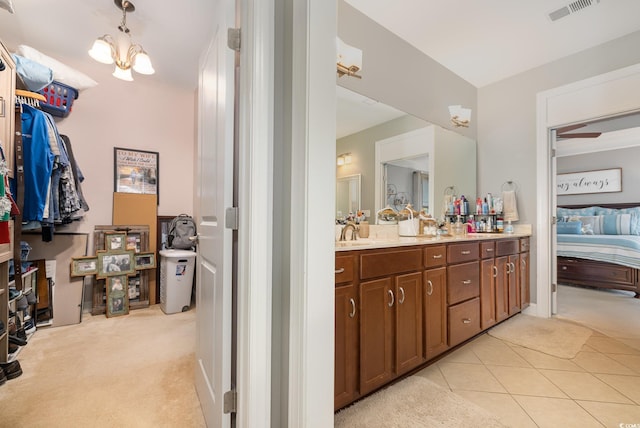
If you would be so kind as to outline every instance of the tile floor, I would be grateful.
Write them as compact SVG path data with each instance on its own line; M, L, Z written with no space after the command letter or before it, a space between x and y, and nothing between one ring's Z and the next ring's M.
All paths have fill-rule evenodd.
M619 323L626 325L617 330L620 337L613 338L599 331L595 331L574 359L563 359L508 343L487 334L481 336L416 374L423 376L481 406L499 418L505 425L518 428L535 427L640 427L640 342L637 335L640 330L628 329L629 334L623 334L629 324L640 323L640 299L633 299L624 315L619 317ZM594 308L581 308L582 312L595 311L605 296L596 290L577 289L569 292L586 294L583 298L595 304ZM597 325L589 325L593 330ZM607 328L614 328L610 323Z

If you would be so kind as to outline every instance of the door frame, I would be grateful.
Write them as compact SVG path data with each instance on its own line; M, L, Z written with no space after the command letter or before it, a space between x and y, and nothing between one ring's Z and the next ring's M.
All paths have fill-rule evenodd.
M536 266L537 290L536 312L538 316L547 318L551 316L552 304L552 285L556 280L553 266L556 260L551 256L556 245L551 220L554 215L553 208L556 198L556 190L553 186L552 174L556 174L552 167L551 129L564 125L587 121L591 121L637 111L640 107L640 63L617 70L541 92L537 94L537 119L536 130L537 152L537 177L536 250L537 262Z

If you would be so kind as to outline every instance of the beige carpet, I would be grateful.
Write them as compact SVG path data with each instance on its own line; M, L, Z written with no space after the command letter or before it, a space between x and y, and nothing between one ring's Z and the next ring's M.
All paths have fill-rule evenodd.
M591 329L569 322L563 321L553 318L548 319L519 314L489 330L488 334L499 339L553 356L570 359L576 356L593 332Z
M335 428L416 428L431 427L464 428L477 427L488 428L505 426L486 411L476 405L420 376L411 376L358 402L335 414Z
M0 426L45 428L70 427L205 427L194 386L195 310L166 316L157 305L151 308L132 311L129 315L115 318L86 315L82 323L78 325L40 329L18 355L24 374L0 387Z

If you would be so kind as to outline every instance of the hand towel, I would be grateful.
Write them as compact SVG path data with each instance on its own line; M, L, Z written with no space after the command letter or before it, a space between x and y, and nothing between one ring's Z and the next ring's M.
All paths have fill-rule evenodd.
M516 194L514 190L507 190L502 192L503 205L504 213L504 221L518 221L519 219L518 211L517 209Z

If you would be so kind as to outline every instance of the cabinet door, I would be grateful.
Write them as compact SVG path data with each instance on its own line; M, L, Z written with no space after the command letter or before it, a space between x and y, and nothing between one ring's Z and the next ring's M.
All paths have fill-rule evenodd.
M519 278L520 264L519 255L513 255L508 258L509 267L508 271L509 305L509 314L510 316L520 312L520 299L521 301L520 293Z
M334 411L354 401L357 396L358 353L358 325L357 296L353 285L335 288L335 338Z
M447 326L447 313L446 290L447 279L446 268L441 268L424 271L424 341L425 359L428 360L442 353L448 349Z
M481 261L480 272L481 277L480 282L481 326L482 329L486 329L495 324L496 322L496 288L497 268L494 259L490 258Z
M390 277L366 282L361 282L359 295L360 301L360 391L363 395L383 385L392 379L393 359L393 316L396 296L392 288L392 281Z
M495 279L496 301L496 321L499 322L509 317L509 303L508 299L509 291L509 278L510 268L508 264L509 261L507 256L495 258L495 264L497 271L497 275Z
M522 310L530 305L530 270L529 266L530 254L528 251L520 254L520 272L519 276L520 290L520 294L521 300L520 305Z
M396 322L395 337L395 372L399 375L405 373L423 362L423 338L422 327L423 323L422 280L422 272L418 272L395 277L396 288L395 317Z

